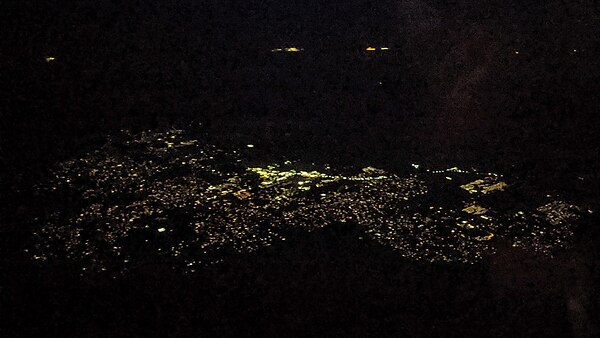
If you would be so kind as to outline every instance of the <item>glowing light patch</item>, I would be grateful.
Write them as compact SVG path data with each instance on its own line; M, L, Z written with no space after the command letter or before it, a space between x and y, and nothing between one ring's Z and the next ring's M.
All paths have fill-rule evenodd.
M374 51L377 49L374 47L368 47L367 46L366 51Z
M483 187L483 193L486 194L495 191L504 191L504 190L508 185L504 182L498 182L498 183L488 186Z
M247 199L253 195L245 189L241 189L234 193L234 194L238 199L242 200Z
M476 180L472 182L459 186L470 193L480 193L487 194L496 191L503 191L508 185L504 182L495 182L495 178L491 177L484 177L486 178Z
M489 210L476 204L474 204L469 206L468 206L461 210L463 211L470 214L477 215L481 215L487 212Z
M46 62L51 62L56 60L56 58L54 57L47 57L45 58Z

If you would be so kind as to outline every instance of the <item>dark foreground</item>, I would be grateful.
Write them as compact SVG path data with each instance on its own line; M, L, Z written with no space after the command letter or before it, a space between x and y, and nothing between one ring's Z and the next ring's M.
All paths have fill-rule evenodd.
M64 336L265 335L334 335L489 336L570 336L574 325L576 332L589 333L597 298L588 293L597 283L597 273L592 277L587 253L569 253L552 260L535 258L518 251L506 251L474 266L417 264L401 259L394 251L356 239L352 232L330 228L296 237L258 253L232 259L225 263L205 268L201 273L185 275L175 272L167 265L154 264L137 268L128 275L115 280L101 274L80 279L78 269L58 266L43 270L21 265L4 268L10 279L3 289L3 308L9 310L2 330L10 334ZM591 250L591 246L579 245L580 250Z
M552 1L532 5L508 1L438 3L434 1L379 2L351 1L279 5L251 0L239 6L223 2L164 0L142 5L127 1L118 6L109 1L85 1L59 6L53 1L24 1L3 6L0 68L3 78L0 128L0 336L32 336L369 335L452 336L594 336L598 329L600 271L598 217L600 194L599 46L596 37L598 10L595 5ZM137 138L144 129L160 133L177 129L201 133L204 144L240 151L245 163L216 158L219 171L239 175L216 205L233 208L246 221L235 223L242 232L242 245L223 250L213 243L202 256L193 248L204 245L226 217L222 211L206 228L187 225L205 220L212 214L184 192L204 192L207 186L189 181L197 176L209 184L222 184L221 178L188 169L180 157L165 156L169 171L144 177L155 191L130 189L118 164L138 165L151 158L143 146L103 148L109 135L116 145ZM261 172L246 171L289 161L296 171L325 173L327 163L338 180L316 187L325 177L314 177L309 190L298 189L298 175L290 195L313 209L301 211L293 202L273 211L279 224L269 245L248 245L245 223L269 227L270 214L247 215L247 205L269 207L269 190L260 190ZM438 193L429 198L410 195L401 212L435 219L422 232L410 222L392 222L397 232L379 230L372 207L380 204L396 211L388 189L414 175ZM456 168L503 175L488 184L508 183L504 192L474 195L459 187L489 175L449 172L433 175L422 170ZM148 217L130 225L140 231L132 234L121 218L139 210L168 210L169 216ZM70 187L65 180L99 167L118 172L95 187L95 177L87 176ZM578 216L553 224L542 207L557 200L562 210ZM338 203L339 212L317 220L332 191L350 198ZM370 188L354 177L397 175L392 183ZM467 240L443 236L449 227L466 221L474 228L456 228ZM414 235L428 234L429 254L421 255L419 241L404 242ZM280 219L286 211L301 219L294 228ZM297 53L272 53L271 49L297 46L305 50ZM437 219L427 214L432 203L446 208ZM362 219L349 209L358 205L368 196ZM525 214L521 227L509 227L518 210ZM477 216L463 210L475 204L488 210ZM129 162L110 161L117 154L134 158ZM366 45L391 49L368 54ZM100 155L87 162L78 161L99 149ZM498 221L493 232L482 215ZM57 184L65 190L56 195L49 188ZM182 250L170 250L183 240L188 246ZM83 194L92 187L104 195ZM385 221L403 218L389 213ZM123 214L114 206L130 207ZM430 259L440 256L469 259Z

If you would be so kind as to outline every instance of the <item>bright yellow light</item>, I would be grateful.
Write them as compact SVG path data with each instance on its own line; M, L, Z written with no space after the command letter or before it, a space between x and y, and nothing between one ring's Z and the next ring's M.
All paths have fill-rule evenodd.
M57 59L54 57L47 57L44 59L48 62L54 61Z
M369 51L374 51L377 49L373 47L367 47L366 50Z
M296 47L289 47L287 48L280 48L272 49L271 52L299 52L304 50Z
M381 49L382 51L387 50L389 50L389 48L387 47L382 47Z

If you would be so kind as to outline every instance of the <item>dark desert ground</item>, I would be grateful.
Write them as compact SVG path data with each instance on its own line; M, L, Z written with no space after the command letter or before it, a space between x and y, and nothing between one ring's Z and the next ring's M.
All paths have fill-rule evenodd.
M207 336L326 336L593 337L599 333L600 239L600 5L595 1L342 0L320 1L100 0L90 1L11 0L0 3L0 335L4 337Z

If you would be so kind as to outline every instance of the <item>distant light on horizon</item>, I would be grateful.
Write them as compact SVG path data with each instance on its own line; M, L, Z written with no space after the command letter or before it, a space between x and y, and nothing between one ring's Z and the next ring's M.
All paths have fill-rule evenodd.
M286 48L276 48L271 50L271 52L299 52L303 50L303 49L295 47L290 47Z
M390 50L390 48L388 47L378 47L380 48L369 46L364 50L369 51L378 51L376 50L385 51Z
M271 49L271 52L275 53L288 52L300 52L305 50L303 48L293 47L287 47L285 48L277 48ZM392 49L389 47L375 47L369 46L364 49L367 51L388 51Z

